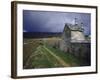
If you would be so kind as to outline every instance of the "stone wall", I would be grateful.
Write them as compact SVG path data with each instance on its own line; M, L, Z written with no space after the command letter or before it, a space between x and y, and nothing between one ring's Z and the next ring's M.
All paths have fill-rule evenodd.
M60 49L61 50L65 52L67 53L65 54L71 54L77 57L78 60L82 62L83 63L79 65L83 66L89 66L91 63L91 47L90 43L71 43L70 41L68 45L68 43L66 44L64 40L61 40L59 47Z
M71 43L70 52L72 54L76 56L79 60L84 61L84 65L90 65L91 59L91 47L90 43Z
M62 40L61 39L59 46L60 50L64 51L65 52L69 53L70 47L70 42L69 42Z

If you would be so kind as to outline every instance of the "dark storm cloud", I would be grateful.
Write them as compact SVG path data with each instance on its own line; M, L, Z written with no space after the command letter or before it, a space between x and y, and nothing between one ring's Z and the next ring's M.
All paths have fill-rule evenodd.
M78 22L82 22L85 30L85 34L90 34L90 25L91 27L90 22L91 18L90 20L91 15L87 13L80 13L64 12L55 12L47 11L49 12L45 11L39 11L27 10L23 10L23 31L28 32L62 32L64 27L65 23L69 23L74 24L75 20L73 19L78 18Z

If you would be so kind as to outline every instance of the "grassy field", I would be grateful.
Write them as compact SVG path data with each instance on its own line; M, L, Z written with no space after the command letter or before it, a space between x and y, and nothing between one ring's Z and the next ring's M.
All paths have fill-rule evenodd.
M47 68L62 67L66 67L79 66L79 62L76 57L72 55L69 53L65 53L62 51L58 49L60 48L55 48L49 45L48 44L55 41L60 40L55 38L50 39L52 38L48 39L50 38L46 39L45 38L45 42L44 39L24 39L23 48L24 46L23 51L23 67L24 69L39 68Z

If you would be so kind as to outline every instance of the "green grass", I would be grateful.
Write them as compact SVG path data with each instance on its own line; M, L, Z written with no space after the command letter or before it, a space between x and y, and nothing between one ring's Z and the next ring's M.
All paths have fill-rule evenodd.
M31 39L24 39L24 43L25 43L27 44L23 44L23 65L25 65L29 57L35 52L37 47L41 44L42 41L41 40Z
M78 66L80 63L77 58L69 53L66 53L62 51L57 48L54 48L50 46L46 45L47 48L53 52L55 52L53 53L60 57L67 63L73 66L76 66L74 65Z
M79 66L79 62L76 57L70 54L71 53L66 53L58 49L59 48L54 48L46 43L44 44L43 40L32 39L28 40L27 39L25 40L24 41L29 44L25 44L24 46L24 50L23 48L24 55L23 58L24 56L24 67L25 69L36 68L47 68L62 67L66 67L71 66L69 67L74 66ZM62 61L68 65L69 66L62 65L64 64L60 62ZM55 56L59 57L60 59L59 61ZM46 48L49 50L44 49ZM56 56L51 55L53 54Z
M58 62L57 59L51 55L49 55L51 54L42 47L44 46L39 46L37 49L37 53L35 53L39 55L33 56L30 60L31 64L31 68L49 68L58 67L62 67L63 66L60 62L59 64L59 60ZM35 55L34 53L33 55ZM28 66L28 68L29 68L29 67Z
M43 46L41 46L41 50L43 53L43 55L47 55L46 56L51 63L51 67L61 67L62 65L59 61L46 50L45 50Z

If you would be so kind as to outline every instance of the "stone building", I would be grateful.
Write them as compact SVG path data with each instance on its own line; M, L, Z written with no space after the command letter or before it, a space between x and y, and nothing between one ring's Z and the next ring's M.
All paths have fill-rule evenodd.
M91 49L90 44L90 39L85 36L84 33L84 29L82 24L73 24L75 25L66 23L62 34L62 38L61 36L62 39L59 45L61 46L59 46L61 50L67 53L70 53L83 60L86 60L87 63L83 65L89 64L87 65L90 65L90 49L91 51L90 47Z
M91 43L90 39L91 41L90 37L91 39L90 35L85 35L84 32L84 28L82 23L78 23L72 24L66 23L64 27L63 32L60 34L55 34L58 36L52 35L51 36L53 37L47 38L43 38L44 43L46 43L51 46L55 48L57 48L66 53L67 54L71 54L77 57L78 59L83 61L82 66L90 65L91 59L91 48L90 41Z
M74 25L66 23L62 34L62 38L61 45L60 46L61 50L68 51L71 46L71 43L82 43L87 42L87 41L83 32L84 31L84 27L83 29L82 25L76 24Z

